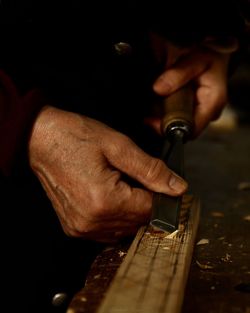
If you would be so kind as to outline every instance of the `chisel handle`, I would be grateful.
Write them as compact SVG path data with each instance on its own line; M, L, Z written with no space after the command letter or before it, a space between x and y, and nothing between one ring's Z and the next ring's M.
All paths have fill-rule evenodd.
M194 96L193 86L189 83L172 94L163 100L163 118L161 124L161 129L163 134L167 137L171 137L171 133L176 130L180 130L184 132L184 136L185 140L189 139L192 134L194 123L193 118Z

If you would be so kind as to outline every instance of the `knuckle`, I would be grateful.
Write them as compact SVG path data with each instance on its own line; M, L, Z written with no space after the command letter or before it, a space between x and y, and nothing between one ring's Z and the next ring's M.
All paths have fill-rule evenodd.
M83 220L84 219L77 219L74 224L71 231L71 235L73 235L73 237L83 237L87 235L88 234L93 231L93 224L91 222Z
M97 221L101 219L108 214L108 209L109 207L107 198L107 194L104 194L104 192L99 192L95 197L95 198L92 205L91 213L91 217L93 221Z
M132 141L130 138L123 134L118 132L116 132L115 136L112 137L112 139L109 144L109 152L114 156L119 156L120 158L121 153L125 152L128 147L131 146Z
M173 91L179 87L180 83L183 78L182 72L177 68L173 68L169 70L166 73L165 77L163 77L164 80L169 89L169 90Z
M156 182L160 179L163 172L165 172L166 167L163 161L159 159L155 158L152 158L150 161L150 162L147 167L146 180L151 183L155 183Z
M76 228L66 227L68 226L63 226L63 230L65 234L69 237L73 238L77 238L80 237L80 232L78 232Z
M227 103L228 99L227 94L227 90L225 88L221 88L221 89L216 92L218 93L214 93L214 96L212 100L211 101L211 106L214 107L214 110L216 114L222 110L223 108Z
M121 133L117 133L116 140L117 146L122 147L120 148L125 149L132 144L132 140L128 137L125 135Z

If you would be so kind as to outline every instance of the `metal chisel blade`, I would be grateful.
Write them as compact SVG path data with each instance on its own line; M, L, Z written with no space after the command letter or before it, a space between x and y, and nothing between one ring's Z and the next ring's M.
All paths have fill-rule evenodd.
M156 193L153 195L152 214L150 224L155 227L167 232L172 232L178 229L179 219L179 214L182 198L181 196L177 197L173 197L162 193ZM184 150L182 134L176 134L175 138L170 142L166 140L164 144L162 156L162 160L166 163L169 168L182 177L184 173Z

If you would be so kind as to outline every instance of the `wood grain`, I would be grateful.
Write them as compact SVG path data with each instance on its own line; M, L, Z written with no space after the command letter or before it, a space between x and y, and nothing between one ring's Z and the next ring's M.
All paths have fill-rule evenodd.
M182 217L181 230L175 238L169 238L168 234L160 231L156 231L149 226L141 228L129 249L128 253L116 274L97 313L175 313L180 312L181 308L192 255L198 225L200 205L198 198L189 197L185 197L182 206Z

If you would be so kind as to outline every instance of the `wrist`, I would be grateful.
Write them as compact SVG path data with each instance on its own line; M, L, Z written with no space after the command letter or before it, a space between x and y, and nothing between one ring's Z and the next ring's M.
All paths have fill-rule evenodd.
M28 154L29 162L32 163L32 161L33 157L37 155L38 153L40 154L43 149L44 145L48 147L49 141L51 141L53 136L52 135L50 131L51 127L52 129L55 122L55 116L57 112L55 112L60 110L48 105L42 107L35 120L32 127L28 143Z

